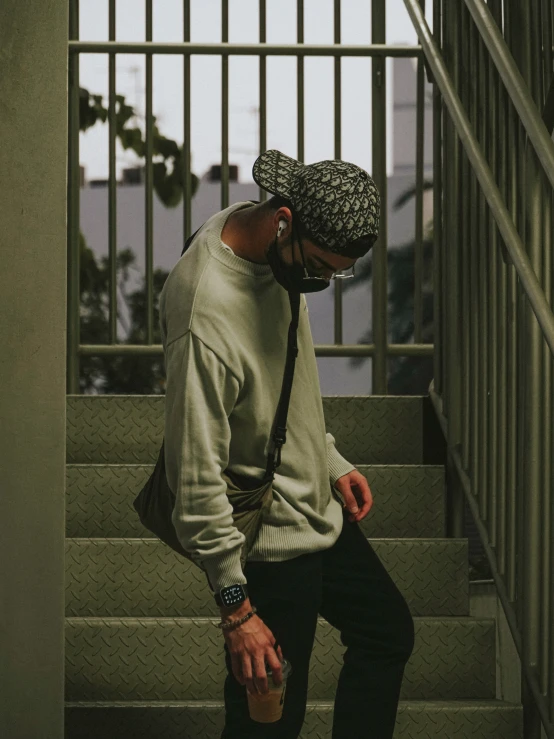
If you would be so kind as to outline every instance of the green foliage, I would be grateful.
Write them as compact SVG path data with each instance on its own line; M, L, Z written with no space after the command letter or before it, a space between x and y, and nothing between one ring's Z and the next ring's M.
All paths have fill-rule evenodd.
M165 392L164 355L158 358L153 356L114 356L82 357L80 361L80 391L84 393L97 392L109 394L159 394ZM80 263L80 312L81 330L80 343L85 344L108 344L109 294L109 259L105 257L97 261L93 252L87 245L81 232L79 239ZM176 142L162 135L153 116L152 137L153 161L153 187L160 201L167 207L176 207L182 200L184 189L183 164L184 150ZM140 288L130 293L127 288L131 271L138 272L135 253L126 247L116 253L116 278L119 298L126 304L130 314L130 323L125 327L127 338L125 344L146 344L146 286L144 277ZM115 95L115 124L116 136L125 150L132 150L142 160L146 154L146 142L141 129L131 122L137 118L134 108L126 103L124 96ZM80 87L79 126L81 131L85 131L97 124L105 124L108 120L108 109L104 106L102 96L90 94L86 89ZM153 342L160 345L158 299L169 272L157 269L153 273L154 321L153 328ZM191 178L193 195L198 187L198 178L193 174ZM123 325L123 317L118 305L117 320Z
M80 393L123 394L163 394L165 390L165 372L163 356L83 356L80 362ZM104 257L97 262L94 254L81 235L80 242L81 267L80 296L81 344L108 344L108 329L109 259ZM127 290L131 270L137 272L135 254L131 249L126 248L118 252L116 259L116 267L118 294L129 310L130 318L129 325L123 325L128 334L125 344L146 344L146 289L144 277L140 287L129 294ZM165 270L155 269L153 273L154 316L153 333L153 343L162 344L159 328L159 296L168 274ZM123 324L122 312L118 310L118 320Z
M153 187L160 200L168 207L176 207L182 200L184 188L184 148L160 133L155 116L153 116L152 135L153 165ZM138 118L134 108L127 103L123 95L115 95L115 126L116 136L124 150L132 150L141 160L146 157L146 141L141 129L131 123ZM85 131L99 123L106 123L108 119L108 110L104 105L102 95L93 95L86 89L80 87L79 112L80 131ZM191 177L192 195L197 191L198 179L193 173Z

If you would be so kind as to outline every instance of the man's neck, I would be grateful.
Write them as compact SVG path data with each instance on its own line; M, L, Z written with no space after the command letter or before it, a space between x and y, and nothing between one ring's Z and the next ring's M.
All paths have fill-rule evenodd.
M241 209L232 213L227 220L221 234L221 240L230 247L237 256L248 261L259 264L268 264L265 252L270 236L266 236L267 228L267 217L262 203L248 208Z

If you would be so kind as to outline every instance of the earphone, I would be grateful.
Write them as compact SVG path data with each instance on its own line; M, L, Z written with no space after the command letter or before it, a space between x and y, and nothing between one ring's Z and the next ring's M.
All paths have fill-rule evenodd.
M279 222L279 226L277 236L280 236L283 230L285 230L287 226L287 222L284 220L280 220Z

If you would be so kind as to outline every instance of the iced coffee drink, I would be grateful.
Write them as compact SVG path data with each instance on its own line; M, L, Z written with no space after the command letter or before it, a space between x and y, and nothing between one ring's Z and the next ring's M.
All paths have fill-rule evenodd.
M278 721L282 716L284 704L287 681L292 671L292 665L286 660L281 661L282 675L282 683L278 687L274 683L271 669L267 672L269 689L267 694L252 694L247 690L247 695L250 717L255 721L263 723L269 723Z

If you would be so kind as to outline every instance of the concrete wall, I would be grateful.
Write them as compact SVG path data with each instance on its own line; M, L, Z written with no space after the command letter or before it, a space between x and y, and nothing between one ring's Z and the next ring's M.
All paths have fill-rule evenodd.
M10 739L60 739L63 735L64 679L64 587L66 380L66 201L68 0L1 0L0 7L0 235L2 262L0 273L0 384L0 524L0 736Z

